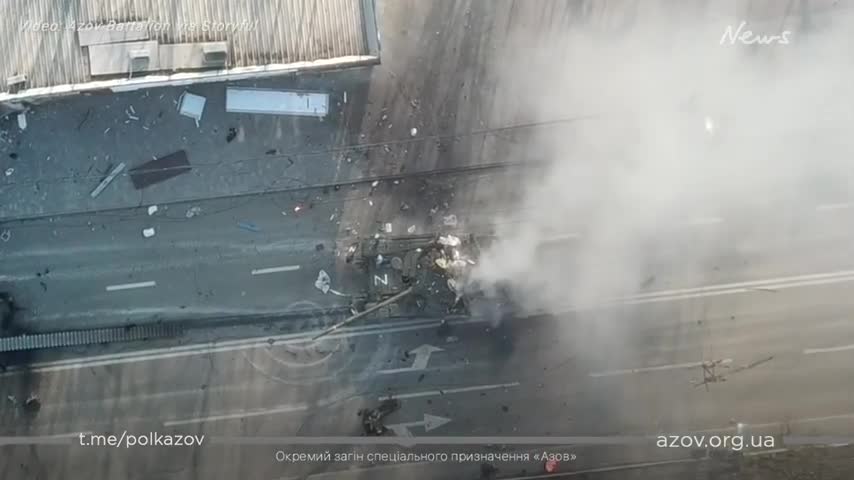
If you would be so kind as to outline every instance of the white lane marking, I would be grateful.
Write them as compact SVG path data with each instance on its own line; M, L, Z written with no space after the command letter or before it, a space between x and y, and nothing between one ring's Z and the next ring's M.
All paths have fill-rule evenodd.
M823 348L815 348L802 350L804 355L808 355L826 353L830 353L843 351L854 350L854 344L848 345Z
M787 425L803 424L819 422L854 419L854 413L840 414L816 417L808 417L796 419L789 419L785 421L757 423L741 422L745 429L770 428ZM695 431L694 433L714 433L734 431L738 428L735 426L729 426L725 427L721 427Z
M630 374L669 370L698 367L702 366L704 362L691 362L686 363L663 365L657 366L615 370L599 372L594 372L589 374L590 377L600 377L617 376ZM730 364L733 360L729 358L721 360L720 364Z
M228 420L246 418L283 413L290 413L308 410L310 406L303 404L296 405L285 405L273 408L217 415L177 420L164 421L162 426L167 427L202 423L214 421Z
M826 204L820 205L816 207L816 211L827 211L843 209L849 208L853 205L850 203L837 203L833 204Z
M8 367L6 372L0 373L0 377L23 373L50 372L139 362L231 351L246 350L256 348L268 348L272 345L287 345L305 343L312 343L311 338L320 331L313 331L305 333L285 334L258 338L217 342L144 350L132 352L95 356L84 359L71 359L34 363L26 367ZM435 328L442 323L433 319L402 322L400 326L392 327L377 325L350 327L343 329L338 333L328 335L326 339L337 339L373 335L380 335ZM490 320L476 318L458 321L448 322L454 325L484 323Z
M520 382L513 382L509 383L485 385L481 385L448 389L417 392L403 394L391 395L391 398L400 399L416 398L468 392L510 388L520 386ZM380 401L388 399L389 395L379 397Z
M695 226L709 225L721 223L723 222L723 219L718 217L697 217L687 222L688 225Z
M84 431L80 432L66 433L60 434L56 434L41 436L39 437L46 438L71 438L78 437L81 435L87 436L92 434L94 432L88 431Z
M833 272L803 275L748 281L688 288L657 291L625 297L626 300L640 299L652 297L697 293L719 290L753 287L765 287L778 284L791 284L796 287L799 283L822 279L831 279L839 278L843 281L847 280L847 277L854 277L854 270L843 270Z
M558 234L547 237L540 241L541 244L545 244L558 243L581 238L581 235L577 233L569 233L565 234Z
M300 269L300 265L289 265L291 266L269 267L271 268L253 269L251 272L252 275L260 275L274 273L295 271Z
M156 286L156 281L147 281L145 282L141 282L124 284L112 285L106 287L106 291L115 291L140 288L152 287Z
M790 450L786 448L777 448L775 449L763 450L751 452L746 452L742 454L745 456L753 456L770 455L778 453L784 453Z

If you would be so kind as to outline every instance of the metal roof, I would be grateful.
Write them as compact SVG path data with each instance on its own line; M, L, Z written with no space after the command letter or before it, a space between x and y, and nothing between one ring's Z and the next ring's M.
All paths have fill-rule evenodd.
M316 67L330 68L352 64L377 63L379 51L373 0L1 0L0 5L0 51L4 52L0 65L0 101L53 95L95 88L106 88L178 81L189 82L278 73ZM148 55L146 67L133 73L120 71L128 66L128 55ZM201 67L203 51L219 50L223 64L205 68Z

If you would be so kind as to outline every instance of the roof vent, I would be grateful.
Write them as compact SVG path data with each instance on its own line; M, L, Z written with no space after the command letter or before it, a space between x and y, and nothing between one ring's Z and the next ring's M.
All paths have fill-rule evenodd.
M7 87L10 93L14 93L24 89L27 81L27 76L22 74L20 75L15 75L7 78L6 83L7 83Z
M227 46L223 43L210 43L203 46L204 62L207 65L225 65L227 60Z
M134 72L147 71L150 63L151 55L149 49L136 49L128 51L129 61L129 76L133 76Z

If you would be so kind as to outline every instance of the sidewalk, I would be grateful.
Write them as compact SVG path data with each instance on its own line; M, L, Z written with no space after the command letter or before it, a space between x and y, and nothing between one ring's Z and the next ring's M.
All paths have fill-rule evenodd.
M125 93L73 97L34 107L26 116L26 129L20 130L15 114L0 121L0 219L15 219L102 210L286 189L350 178L359 174L358 162L347 163L347 151L335 153L335 148L354 143L343 132L360 130L360 121L370 73L368 68L321 74L240 82L241 86L322 91L330 94L330 115L323 118L225 113L225 83L206 84L145 90ZM142 190L133 189L127 170L153 159L184 149L193 170ZM207 101L199 128L192 119L177 114L177 100L185 90L206 97ZM89 194L113 168L123 162L126 169L94 199ZM228 142L230 128L234 138ZM349 103L344 104L344 91Z

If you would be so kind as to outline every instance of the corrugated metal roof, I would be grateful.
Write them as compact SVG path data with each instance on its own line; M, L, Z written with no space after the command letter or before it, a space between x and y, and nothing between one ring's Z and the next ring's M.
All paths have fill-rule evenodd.
M229 43L227 69L278 64L290 64L348 57L364 57L378 55L374 51L375 37L372 0L0 0L0 51L4 52L0 65L0 92L9 92L8 77L27 75L26 89L85 84L104 77L92 78L89 70L88 47L80 47L77 30L88 26L128 22L147 22L149 40L155 40L161 44L191 43L223 41Z

